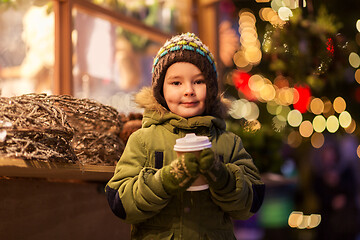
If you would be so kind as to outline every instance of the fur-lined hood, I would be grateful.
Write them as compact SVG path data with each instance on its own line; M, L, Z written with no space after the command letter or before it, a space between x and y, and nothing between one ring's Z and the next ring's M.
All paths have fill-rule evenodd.
M151 87L145 87L139 91L135 96L135 101L138 106L145 109L145 110L149 110L154 111L162 115L169 112L169 110L167 109L159 103L157 102L153 94L153 91ZM224 119L227 117L227 113L230 105L230 101L222 97L219 103L217 105L219 106L211 106L213 110L213 116L216 117Z
M138 106L145 109L146 110L150 110L158 112L160 115L164 115L164 114L169 111L159 103L156 100L153 94L152 88L150 87L145 87L139 91L135 96L135 101Z

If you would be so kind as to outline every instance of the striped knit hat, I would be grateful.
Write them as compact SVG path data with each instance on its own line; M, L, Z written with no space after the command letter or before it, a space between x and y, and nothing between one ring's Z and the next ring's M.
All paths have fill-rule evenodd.
M207 89L207 99L217 98L218 92L218 87L216 65L213 56L206 45L205 46L196 35L192 33L183 33L183 34L174 36L161 47L154 60L152 72L152 88L155 99L162 105L167 108L167 105L163 95L163 84L167 69L173 64L177 62L188 62L197 66L203 74L206 81Z

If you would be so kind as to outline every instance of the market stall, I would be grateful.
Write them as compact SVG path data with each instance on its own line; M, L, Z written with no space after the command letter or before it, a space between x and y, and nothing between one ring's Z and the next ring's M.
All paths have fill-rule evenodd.
M8 98L4 97L0 98L0 193L1 197L0 204L1 221L0 228L0 238L5 239L97 239L101 237L128 236L130 231L128 226L117 219L109 209L104 192L104 185L111 178L117 161L121 155L128 136L141 125L141 114L134 114L127 116L120 114L113 108L88 99L79 99L68 96L62 96L39 94L29 94Z

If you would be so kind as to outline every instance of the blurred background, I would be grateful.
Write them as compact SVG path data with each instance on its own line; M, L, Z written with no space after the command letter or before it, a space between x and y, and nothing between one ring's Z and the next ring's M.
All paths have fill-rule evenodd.
M142 113L133 102L133 94L143 87L151 84L151 70L154 56L166 40L175 34L183 32L195 32L215 55L219 72L220 87L232 104L227 122L227 128L240 136L259 169L267 188L264 204L258 213L248 221L234 221L237 239L360 239L360 185L359 168L360 147L359 143L360 105L360 1L338 0L153 0L59 0L0 0L0 97L10 97L30 93L65 94L78 98L89 98L111 106L124 115Z

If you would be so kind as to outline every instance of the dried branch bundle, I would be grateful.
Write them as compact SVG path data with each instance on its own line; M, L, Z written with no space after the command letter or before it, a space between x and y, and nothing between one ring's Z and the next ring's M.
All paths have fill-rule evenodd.
M3 142L0 136L0 155L8 157L20 157L26 159L33 159L45 161L70 162L71 163L109 165L115 165L122 153L124 148L124 144L120 137L123 124L123 117L113 108L89 99L78 99L70 96L62 95L30 94L8 98L0 98L0 134L5 135Z

